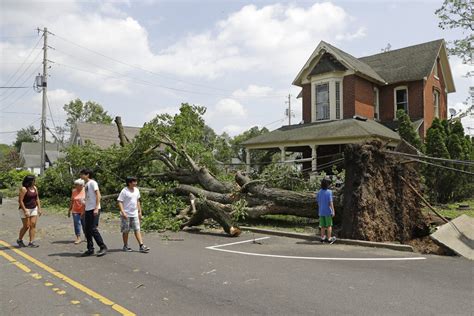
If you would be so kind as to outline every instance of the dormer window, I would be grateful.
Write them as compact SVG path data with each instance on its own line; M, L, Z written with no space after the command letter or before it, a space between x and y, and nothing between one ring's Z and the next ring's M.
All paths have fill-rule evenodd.
M330 110L329 87L329 83L321 83L323 84L319 84L315 85L315 90L316 112L316 120L329 120L330 118Z
M404 110L407 114L408 112L408 88L405 86L401 86L394 89L394 100L395 110L394 116L396 119L396 112L399 110Z
M343 119L342 102L343 99L342 94L343 85L342 84L342 76L333 75L323 78L313 77L312 84L312 99L311 118L312 122L318 121L335 120Z

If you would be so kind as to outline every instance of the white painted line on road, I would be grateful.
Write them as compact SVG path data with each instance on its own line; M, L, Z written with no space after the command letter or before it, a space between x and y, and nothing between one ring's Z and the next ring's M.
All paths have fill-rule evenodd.
M324 257L302 256L292 256L280 255L266 254L245 252L226 249L221 248L233 245L248 243L260 240L268 239L272 237L263 237L261 238L253 239L232 243L225 244L206 247L206 249L218 251L238 254L252 256L267 257L289 259L315 260L343 261L404 261L425 260L425 257L401 257L399 258L395 257L391 257L383 258L385 257L375 258L354 258Z
M212 246L206 247L207 249L216 248L224 247L234 245L245 243L247 243L262 240L268 239L271 237L263 237L259 238L250 240L241 241L237 242L224 244Z

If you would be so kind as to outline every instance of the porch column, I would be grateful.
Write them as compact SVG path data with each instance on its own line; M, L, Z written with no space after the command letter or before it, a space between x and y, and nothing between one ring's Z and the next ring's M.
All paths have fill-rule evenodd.
M286 159L286 147L282 146L283 147L279 147L281 151L281 162L284 162Z
M249 174L251 170L251 162L250 151L247 147L245 150L246 162L246 170L247 174Z
M312 172L316 172L317 170L317 145L311 145L312 153L312 159L311 163L312 169L311 167Z

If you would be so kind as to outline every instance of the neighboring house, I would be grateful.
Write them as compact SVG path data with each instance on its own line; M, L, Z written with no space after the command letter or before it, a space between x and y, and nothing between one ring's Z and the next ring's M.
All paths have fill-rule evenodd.
M117 126L116 125L112 125L92 123L82 123L76 123L76 124L71 135L71 139L70 143L76 145L83 145L87 142L91 142L93 144L98 146L103 149L105 149L113 145L119 145L120 143ZM126 136L131 141L139 132L141 128L135 127L124 126L123 128Z
M41 165L41 143L27 142L22 142L20 150L20 163L23 168L28 170L37 175L41 174L40 173ZM46 156L45 158L46 168L50 166L54 165L58 158L62 157L60 150L59 144L46 143Z
M283 160L287 151L302 152L304 157L312 162L312 170L317 171L317 156L332 154L341 150L341 145L360 142L368 139L379 138L394 147L399 141L399 135L393 131L397 129L396 111L402 109L408 113L421 137L424 137L434 118L447 118L447 94L455 91L453 79L449 63L444 39L434 41L360 58L355 57L323 41L317 47L292 83L301 88L303 122L299 125L283 127L275 131L251 139L243 143L247 151L254 149L280 149Z

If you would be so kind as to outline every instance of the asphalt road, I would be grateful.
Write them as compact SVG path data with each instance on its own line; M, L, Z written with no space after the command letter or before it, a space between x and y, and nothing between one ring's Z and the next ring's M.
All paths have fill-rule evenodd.
M415 315L474 315L474 262L457 257L423 256L419 254L341 245L325 245L294 239L247 233L238 238L229 238L219 232L146 234L145 241L152 251L146 255L138 252L123 253L117 220L103 217L100 226L104 239L111 251L104 257L78 257L85 249L85 243L74 246L72 220L63 215L47 215L40 218L38 225L39 248L9 248L7 244L14 245L20 225L16 203L5 200L0 209L0 315L185 315ZM133 249L138 248L131 235Z

